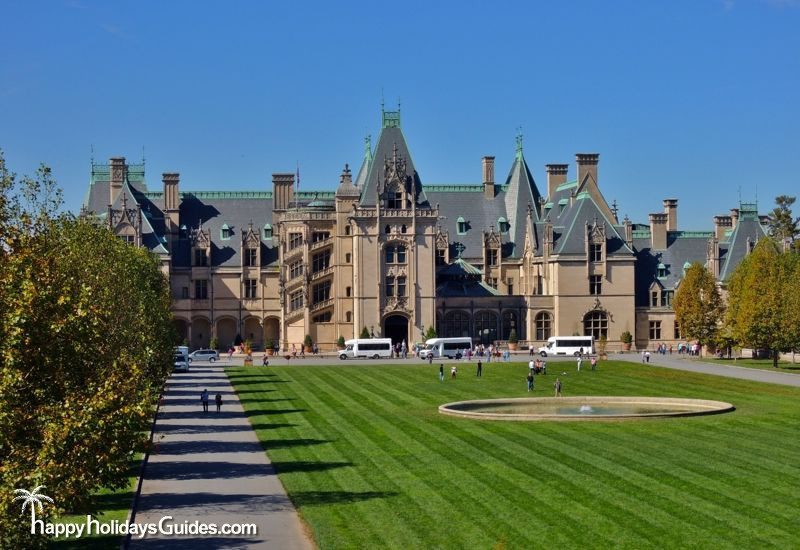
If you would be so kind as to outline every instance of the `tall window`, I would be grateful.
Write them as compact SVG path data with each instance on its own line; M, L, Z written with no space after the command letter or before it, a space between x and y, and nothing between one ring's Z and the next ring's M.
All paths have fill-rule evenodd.
M495 249L490 249L487 251L488 257L488 265L493 266L499 265L498 264L499 250Z
M257 266L257 249L253 248L249 248L244 250L245 254L244 259L245 260L244 265L250 267Z
M184 299L188 299L189 297L189 287L185 286L181 287L181 298Z
M650 305L653 307L657 307L659 303L659 295L660 293L656 290L652 291L651 292L651 298Z
M651 340L656 340L661 339L661 321L649 321L649 334Z
M345 314L345 321L349 323L350 322L352 322L352 313L351 311L347 311Z
M446 262L446 250L444 249L437 249L436 254L436 265L444 265Z
M544 293L543 275L537 275L536 278L535 288L534 293L540 295Z
M674 323L674 339L681 339L683 338L681 333L679 324L677 320Z
M195 282L195 299L208 299L208 280L204 279L196 279Z
M494 289L497 289L498 282L498 278L492 277L488 277L485 279L487 285Z
M470 318L468 313L461 311L449 311L444 318L444 332L443 337L461 337L470 336Z
M482 343L487 344L491 343L497 340L498 324L498 316L494 312L486 311L480 311L475 314L474 321L475 332L474 337Z
M671 307L674 291L670 291L664 290L661 294L661 307Z
M251 299L256 298L257 286L257 281L254 279L246 279L244 282L245 298Z
M312 274L322 270L327 269L330 265L330 250L326 250L326 251L316 254L312 258Z
M233 233L231 228L226 224L223 224L222 228L221 229L221 239L223 240L227 240L231 238Z
M387 209L403 209L403 196L401 192L396 191L392 191L387 194Z
M466 233L468 228L467 227L467 223L462 216L457 219L457 232L460 236Z
M346 253L345 256L345 263L351 263L351 255L350 253Z
M591 295L600 295L602 287L602 275L592 275L588 278L590 279L590 288L589 290Z
M397 296L400 297L405 297L406 295L406 277L401 276L397 278Z
M289 234L289 250L292 250L301 246L303 242L303 238L302 233L295 232Z
M352 287L348 286L347 286L345 290L345 293L346 297L350 297L352 294Z
M303 290L298 290L291 294L289 298L290 298L290 311L294 311L299 309L303 307L304 302L303 297Z
M584 317L584 336L593 336L595 340L599 340L604 335L607 339L608 331L608 322L606 313L602 311L592 311Z
M312 289L312 303L314 304L328 300L330 298L331 284L331 280L329 279L321 283L314 285Z
M386 249L386 263L390 264L395 263L402 264L406 263L406 249L404 245L387 245L385 251Z
M517 316L516 312L511 311L507 311L503 313L502 320L502 330L501 339L506 340L510 337L510 334L512 329L516 330L519 338L519 327L517 321Z
M207 266L207 255L205 249L195 249L194 254L194 265L203 267Z
M592 243L590 246L590 262L602 262L602 244L598 244Z
M390 276L385 277L385 295L388 297L394 296L395 277Z
M545 312L539 312L535 318L536 336L536 340L545 341L552 336L552 319L549 313Z
M345 235L349 236L350 234L351 236L351 228L348 224L346 227L345 225Z
M513 296L514 292L514 282L513 278L508 278L507 281L508 294Z
M326 240L331 237L330 236L330 232L326 232L319 231L312 233L312 242L315 242L314 243Z

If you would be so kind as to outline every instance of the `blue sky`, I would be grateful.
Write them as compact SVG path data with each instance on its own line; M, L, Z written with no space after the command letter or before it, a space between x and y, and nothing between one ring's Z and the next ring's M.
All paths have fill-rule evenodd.
M365 134L379 134L381 93L392 110L400 97L403 128L423 183L480 183L482 155L496 155L498 180L511 168L517 127L523 128L525 157L541 190L546 188L544 163L569 163L574 177L574 152L600 152L599 180L603 193L635 221L647 222L647 212L660 211L662 198L678 198L681 229L710 229L712 215L725 213L739 201L758 199L762 213L769 210L777 194L800 194L796 165L800 154L798 91L800 75L800 0L732 0L504 2L217 2L97 2L86 0L51 2L4 0L0 55L0 145L12 170L31 174L41 161L51 166L64 189L67 208L78 210L87 186L92 145L98 162L119 155L139 163L144 148L150 189L161 190L161 172L179 171L182 190L271 190L271 173L301 169L302 189L334 189L344 163L359 167Z

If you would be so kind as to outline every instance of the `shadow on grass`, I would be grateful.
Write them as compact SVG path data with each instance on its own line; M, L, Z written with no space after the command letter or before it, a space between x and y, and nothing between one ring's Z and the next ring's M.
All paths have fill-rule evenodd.
M335 491L300 491L292 494L290 497L295 506L312 506L338 504L345 504L375 499L387 499L399 496L398 492L373 491L361 492Z
M249 410L245 410L245 415L248 417L260 416L277 415L283 414L296 413L307 412L307 409L253 409Z
M264 441L261 445L263 444L264 449L269 450L281 449L285 448L303 446L320 445L318 444L332 443L334 440L308 439L303 438L299 439L294 439L272 440Z

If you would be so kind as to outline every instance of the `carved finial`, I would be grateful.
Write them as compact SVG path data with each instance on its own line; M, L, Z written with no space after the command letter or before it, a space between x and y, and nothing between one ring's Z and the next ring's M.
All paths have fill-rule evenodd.
M517 129L516 144L516 153L517 159L521 159L523 150L523 139L522 128L520 125Z
M618 219L618 208L616 200L614 199L612 202L611 210L615 218Z

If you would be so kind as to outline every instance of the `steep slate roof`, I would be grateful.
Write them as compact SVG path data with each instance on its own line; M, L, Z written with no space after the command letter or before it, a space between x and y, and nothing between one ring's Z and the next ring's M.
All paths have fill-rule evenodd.
M743 203L740 206L740 216L735 228L730 236L727 248L728 252L720 270L720 280L724 281L728 279L737 265L741 262L748 253L748 240L754 246L757 241L767 236L767 231L760 223L757 211L757 204Z
M707 242L712 233L695 232L668 232L666 250L660 251L652 251L650 238L634 238L633 242L637 257L635 288L637 306L648 306L650 286L656 281L666 290L674 290L684 276L683 267L685 263L698 262L702 264L706 263ZM666 277L658 278L658 264L663 264L666 269Z
M437 286L436 293L437 297L480 297L497 296L501 295L497 290L487 285L481 280L482 272L461 258L457 258L455 261L437 273Z
M168 253L163 236L163 217L160 225L157 220L153 220L153 210L148 202L146 206L148 209L142 208L142 224L141 231L142 245L158 255L167 255ZM135 209L138 203L141 206L137 198L140 193L136 192L129 183L125 181L120 192L115 201L112 205L112 209L121 210L124 206L128 209ZM162 226L162 231L158 232L154 227ZM161 211L155 210L158 216Z
M605 253L609 256L622 255L630 255L634 252L627 246L620 234L621 226L616 226L604 216L603 212L588 193L581 193L576 196L573 206L567 206L558 219L558 229L554 228L554 238L558 233L558 237L554 239L554 250L556 254L573 255L585 255L586 224L605 223L606 239L607 248Z
M396 146L398 157L405 158L407 175L411 177L411 183L417 206L425 206L429 204L419 176L414 166L413 161L404 137L399 125L399 114L396 126L387 126L386 117L388 113L384 113L384 126L381 131L376 148L373 161L369 163L369 169L365 185L361 187L362 191L360 205L365 206L374 206L378 195L377 188L383 189L383 178L384 160L392 158Z

